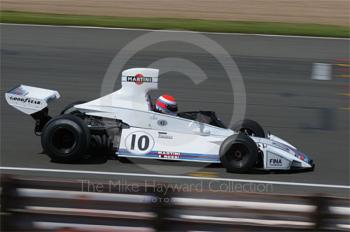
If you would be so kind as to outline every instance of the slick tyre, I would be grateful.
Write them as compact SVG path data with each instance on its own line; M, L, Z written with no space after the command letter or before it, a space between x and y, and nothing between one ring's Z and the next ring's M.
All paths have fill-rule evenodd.
M241 133L242 134L236 134L229 137L223 142L220 148L220 159L222 164L228 172L246 172L252 169L256 163L258 159L258 149L256 144L250 137L246 135Z
M238 132L245 133L250 136L260 137L264 138L266 136L264 130L260 124L253 120L248 119L244 119L234 124L233 129L234 131Z
M69 163L75 162L82 158L83 154L88 150L90 141L90 133L88 128L83 120L73 115L68 114L58 116L52 119L47 123L43 129L43 132L41 136L41 141L44 151L54 162Z
M69 104L61 111L60 115L69 114L75 115L79 115L82 113L74 107L76 105L86 103L86 101L83 101L79 100L81 101L76 101Z

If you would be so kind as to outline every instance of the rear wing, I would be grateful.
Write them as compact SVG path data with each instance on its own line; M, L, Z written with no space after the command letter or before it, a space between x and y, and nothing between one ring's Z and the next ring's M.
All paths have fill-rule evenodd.
M8 104L20 111L26 114L31 115L40 111L44 109L48 106L48 103L60 97L60 95L57 91L40 88L23 85L21 85L5 93L5 97Z

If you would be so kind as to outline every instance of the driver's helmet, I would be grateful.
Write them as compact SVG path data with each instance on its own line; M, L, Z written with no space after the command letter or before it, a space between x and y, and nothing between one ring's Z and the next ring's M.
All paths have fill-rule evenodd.
M155 105L157 111L163 113L168 114L175 115L177 111L178 110L176 101L174 97L170 95L162 95L157 99L156 103L156 107Z

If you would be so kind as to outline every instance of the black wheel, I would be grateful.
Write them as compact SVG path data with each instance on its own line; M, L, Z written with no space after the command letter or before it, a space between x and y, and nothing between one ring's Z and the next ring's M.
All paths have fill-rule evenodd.
M260 125L260 124L253 120L248 119L244 119L244 120L238 122L234 124L233 129L235 131L245 133L249 135L249 136L262 137L266 137L264 130Z
M90 149L89 153L90 153L93 155L102 155L100 154L109 155L113 155L115 154L115 150L113 147L113 137L110 137L106 134L92 134L91 137Z
M77 115L81 114L81 112L74 107L76 105L86 103L86 101L76 101L74 102L73 102L69 104L61 111L60 115L68 114Z
M47 154L53 161L57 162L70 163L79 160L84 154L88 149L90 141L90 133L88 128L82 119L73 115L67 114L58 116L50 120L45 126L42 133L41 138L42 147Z
M220 158L221 162L228 172L238 172L247 171L251 169L256 163L258 159L258 149L256 143L248 136L244 134L236 134L228 137L222 144L220 150Z

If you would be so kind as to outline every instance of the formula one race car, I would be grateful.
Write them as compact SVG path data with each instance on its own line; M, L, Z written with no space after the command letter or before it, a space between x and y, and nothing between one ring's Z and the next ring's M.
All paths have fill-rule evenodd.
M215 163L221 163L229 172L246 171L254 169L275 170L288 170L292 169L313 170L314 166L313 161L306 155L287 142L271 134L265 132L257 122L250 120L245 120L236 123L232 130L225 127L223 123L216 117L215 113L210 111L184 112L173 115L162 114L154 111L154 107L148 93L151 90L158 88L158 78L159 70L147 68L135 68L122 71L122 88L110 94L86 103L78 102L67 106L60 115L52 118L48 115L48 102L61 97L57 91L21 85L7 92L6 97L8 104L23 112L32 116L35 120L35 134L40 135L43 149L50 156L53 161L62 162L74 162L90 151L108 152L112 150L117 157L145 158Z

